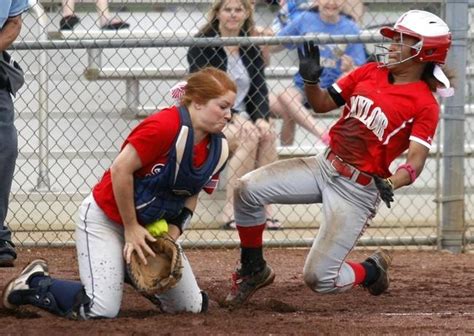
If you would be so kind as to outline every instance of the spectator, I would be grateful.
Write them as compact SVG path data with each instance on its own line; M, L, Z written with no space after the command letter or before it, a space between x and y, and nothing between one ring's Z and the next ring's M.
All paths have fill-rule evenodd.
M11 233L6 225L5 221L8 209L9 199L18 150L17 131L14 124L14 108L11 94L15 95L24 82L23 73L16 62L12 62L11 57L6 51L16 39L21 31L22 23L21 14L28 9L28 0L13 0L9 1L2 1L0 5L0 115L0 173L2 177L0 184L0 267L12 267L17 256L11 238Z
M314 8L302 12L286 25L283 29L278 32L278 36L293 36L320 33L334 35L353 34L359 34L359 29L354 21L346 15L340 14L346 0L314 0ZM276 101L271 106L272 112L284 119L281 137L282 144L291 145L294 140L294 131L295 123L300 125L317 137L323 137L324 129L316 121L305 107L307 103L303 89L303 82L298 72L294 77L295 86L287 89L277 97ZM321 77L321 88L327 88L343 75L351 71L366 62L366 54L363 44L331 44L321 45L321 60L324 67L324 71ZM272 51L279 51L284 47L276 46ZM293 44L287 48L293 48Z
M272 26L273 31L277 33L296 17L304 11L310 9L314 1L315 0L279 0L280 9L277 15L274 20ZM345 1L342 8L342 12L349 16L353 19L360 25L362 25L362 21L363 15L365 11L364 5L362 0L353 0L351 1Z
M113 163L80 206L75 236L80 277L81 281L62 280L49 276L46 260L38 259L28 264L19 275L10 281L3 291L2 301L5 308L13 310L28 304L47 310L54 314L74 319L115 318L119 312L123 293L125 271L125 263L130 263L132 253L136 253L143 263L147 263L146 255L155 256L147 242L155 239L145 227L142 218L164 218L168 223L168 238L176 240L189 223L201 190L212 193L218 181L218 174L228 155L226 141L221 132L230 118L237 90L235 84L226 73L214 68L208 68L193 74L188 79L179 105L165 108L142 121L128 136ZM200 290L188 260L181 250L183 266L182 278L175 287L159 294L143 294L165 313L188 312L197 313L206 311L208 302L206 294ZM159 190L151 201L142 195L151 189Z
M99 17L101 29L106 30L113 30L126 29L130 27L128 23L116 18L112 18L109 9L108 0L96 0L96 6ZM72 30L80 21L79 17L75 13L75 0L63 0L62 13L62 18L60 21L60 30Z
M304 0L280 0L279 2L280 8L276 16L273 21L272 26L273 32L277 33L296 17L296 16L300 14L304 11L309 9L312 1Z
M246 173L257 168L277 160L276 145L276 135L270 122L269 117L268 91L264 71L265 64L260 47L253 46L227 46L209 47L193 46L189 50L187 55L191 73L206 66L213 66L225 71L236 81L238 89L236 101L233 110L232 120L223 131L227 138L232 155L227 166L228 183L226 193L226 203L222 213L223 229L235 229L235 223L233 213L233 190L237 179ZM255 30L252 6L248 0L216 0L210 10L208 21L198 32L197 37L231 37L256 35ZM270 207L267 207L267 228L272 229L281 229L281 223L272 216Z

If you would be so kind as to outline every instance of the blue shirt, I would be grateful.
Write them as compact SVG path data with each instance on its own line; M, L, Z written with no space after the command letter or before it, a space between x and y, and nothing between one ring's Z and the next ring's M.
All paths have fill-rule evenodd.
M8 18L14 17L19 15L26 11L29 7L28 0L0 0L0 29L2 29L4 25Z
M292 20L291 22L278 33L278 36L302 36L310 34L322 33L332 35L358 35L360 31L356 23L345 15L340 15L340 20L336 23L329 23L322 21L318 12L310 10L303 12ZM349 44L326 44L320 45L321 65L324 69L320 79L320 87L326 88L332 85L342 74L340 56L343 54L350 56L353 60L356 66L363 65L366 61L366 54L363 44L357 43ZM295 85L302 89L304 84L301 77L298 72L294 77ZM286 46L291 49L296 48L295 44Z
M277 33L303 11L310 9L311 5L312 5L312 1L304 0L286 0L284 4L281 7L272 23L272 27L273 31Z

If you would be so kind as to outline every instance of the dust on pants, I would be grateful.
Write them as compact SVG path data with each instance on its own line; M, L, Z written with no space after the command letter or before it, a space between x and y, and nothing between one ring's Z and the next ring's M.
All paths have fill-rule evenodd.
M89 317L106 317L111 318L116 317L120 309L123 293L125 270L125 262L123 257L124 235L124 230L122 226L110 220L99 207L91 194L83 202L79 210L79 218L76 229L76 245L80 277L87 294L91 301ZM176 287L158 296L162 303L160 308L166 313L187 312L200 313L202 301L202 295L188 260L182 251L183 270L182 277Z
M258 225L265 221L264 204L305 204L322 203L323 220L305 262L304 271L304 279L306 283L312 290L323 293L333 293L345 291L351 288L355 280L355 276L352 268L344 262L348 254L352 251L366 226L375 215L379 204L378 191L373 180L366 186L361 185L339 174L326 159L325 152L312 157L296 158L279 161L251 172L242 177L236 189L234 202L236 223L240 226L248 227Z

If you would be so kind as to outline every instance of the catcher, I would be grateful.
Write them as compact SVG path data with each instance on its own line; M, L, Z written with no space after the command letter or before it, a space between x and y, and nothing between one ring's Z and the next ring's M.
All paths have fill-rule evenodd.
M207 68L190 75L186 83L172 90L173 97L179 99L179 104L162 110L146 118L127 137L118 156L80 207L76 230L76 245L81 282L50 277L46 261L39 259L28 264L17 277L9 282L3 292L3 306L11 310L29 304L67 318L114 318L119 314L125 277L141 293L167 313L188 312L198 313L207 311L207 294L201 291L188 261L176 241L190 221L197 202L197 195L203 189L210 194L215 189L219 176L228 156L227 142L221 131L231 117L231 108L234 104L236 93L235 83L224 72L214 68Z

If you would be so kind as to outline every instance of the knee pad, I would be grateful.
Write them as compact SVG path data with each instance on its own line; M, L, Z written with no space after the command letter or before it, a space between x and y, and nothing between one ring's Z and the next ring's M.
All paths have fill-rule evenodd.
M68 318L78 320L83 319L87 319L90 312L90 309L91 301L87 294L86 293L84 287L76 294L74 304L72 308L66 315Z

